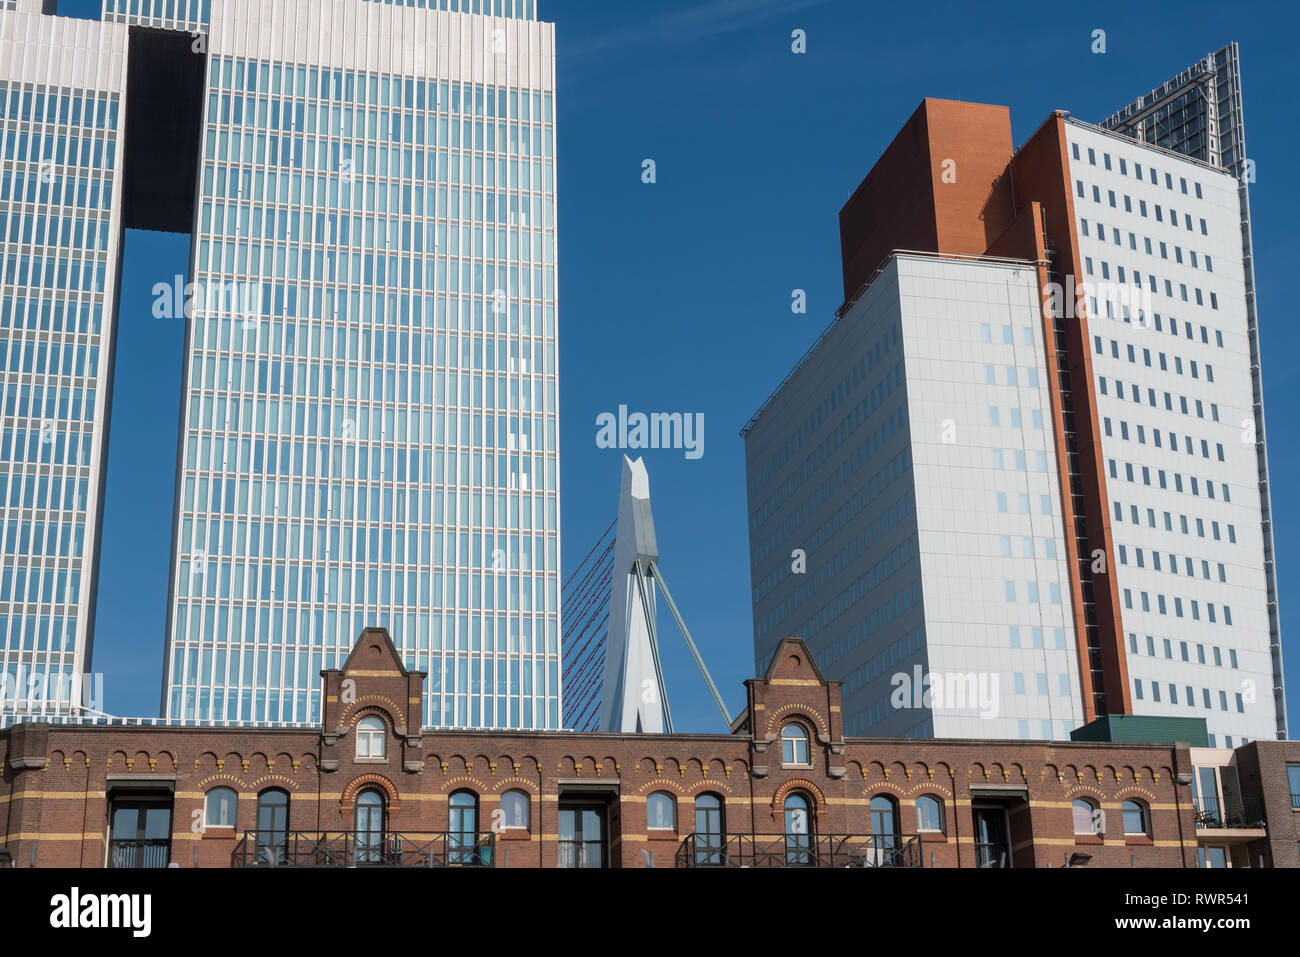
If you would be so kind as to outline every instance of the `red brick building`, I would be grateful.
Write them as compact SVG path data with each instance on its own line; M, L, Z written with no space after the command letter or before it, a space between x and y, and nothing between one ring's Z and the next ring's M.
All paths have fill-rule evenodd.
M1255 741L1235 749L1232 761L1237 770L1241 797L1234 802L1225 798L1223 802L1225 812L1217 817L1231 819L1231 803L1240 804L1246 813L1241 816L1243 824L1257 823L1261 817L1265 826L1255 828L1253 834L1235 834L1238 842L1244 845L1244 857L1252 866L1285 867L1300 867L1300 741ZM1209 828L1203 826L1201 843L1210 846ZM1211 820L1202 824L1221 825L1228 820Z
M845 738L841 728L841 683L823 679L801 640L787 638L764 677L747 681L747 702L730 735L433 731L415 725L424 674L406 672L385 630L365 630L343 669L323 673L326 702L321 730L26 724L0 733L0 820L4 853L17 866L442 866L551 867L581 864L627 867L778 865L971 867L978 866L1056 867L1076 852L1091 855L1091 866L1194 867L1198 849L1187 745Z

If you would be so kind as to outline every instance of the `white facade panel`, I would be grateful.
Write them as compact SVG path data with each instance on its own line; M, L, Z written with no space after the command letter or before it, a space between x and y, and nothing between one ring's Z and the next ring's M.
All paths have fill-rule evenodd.
M927 655L932 673L971 676L980 700L951 701L934 711L934 736L1065 738L1082 719L1076 647L1043 336L1037 275L1033 267L946 259L900 259L904 345L921 557Z
M1253 392L1237 182L1222 170L1073 121L1067 127L1081 263L1089 289L1094 372L1129 672L1136 713L1205 717L1213 741L1229 747L1276 735Z
M1061 738L1083 720L1035 269L1029 265L902 255L895 258L786 382L746 434L757 666L763 668L781 636L801 635L828 676L845 681L845 726L847 734ZM806 568L799 572L799 549L806 553Z

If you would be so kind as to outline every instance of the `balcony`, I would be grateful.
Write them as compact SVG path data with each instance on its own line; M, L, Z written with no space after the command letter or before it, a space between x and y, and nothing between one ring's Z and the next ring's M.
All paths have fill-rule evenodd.
M108 866L114 869L167 868L170 860L170 838L162 839L111 839L109 845Z
M1199 839L1210 837L1220 840L1233 838L1248 839L1264 836L1266 829L1265 817L1262 800L1255 797L1241 797L1226 801L1213 797L1203 797L1194 800L1195 821Z
M269 833L246 831L232 853L232 867L342 868L361 867L397 868L432 867L495 867L495 835L491 833L476 834L455 832L421 833L312 832L298 831Z
M881 867L885 868L922 867L921 841L917 835L719 835L691 834L684 840L677 853L677 867L697 868L798 867L825 868Z
M1004 842L976 842L974 846L976 861L976 867L981 868L1003 869L1011 867L1011 848Z

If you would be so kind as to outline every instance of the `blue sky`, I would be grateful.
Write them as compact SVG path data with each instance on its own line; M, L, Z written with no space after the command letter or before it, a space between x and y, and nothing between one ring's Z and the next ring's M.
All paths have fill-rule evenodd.
M737 432L827 323L841 300L837 211L924 96L1008 104L1018 144L1055 108L1095 122L1231 39L1241 44L1249 154L1257 163L1253 218L1284 636L1293 650L1300 641L1300 555L1290 546L1300 528L1300 505L1289 493L1300 462L1296 360L1300 338L1285 284L1300 253L1295 168L1293 4L1129 3L878 4L855 0L661 0L654 3L542 0L542 15L557 24L563 566L578 563L616 512L621 452L596 447L596 416L619 408L704 414L704 456L688 461L680 450L646 452L664 573L731 710L739 708L753 666L743 448ZM105 674L106 711L119 714L156 714L161 674L183 332L178 322L151 318L151 286L186 269L188 238L129 232L122 292L94 669ZM667 616L661 631L670 701L679 730L718 730L721 718ZM1290 711L1300 719L1300 656L1289 653ZM61 0L60 13L93 17L97 2ZM791 290L808 290L809 314L791 314ZM1107 53L1090 52L1092 30L1107 31ZM807 54L790 52L794 29L807 31ZM641 182L642 161L656 161L658 183Z

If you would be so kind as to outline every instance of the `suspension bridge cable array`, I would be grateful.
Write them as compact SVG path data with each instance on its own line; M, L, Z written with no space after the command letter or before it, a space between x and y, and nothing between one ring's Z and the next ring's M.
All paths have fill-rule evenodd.
M562 614L565 625L562 631L564 704L563 726L576 731L592 731L598 726L614 556L616 518L600 535L583 560L565 582L562 603Z

